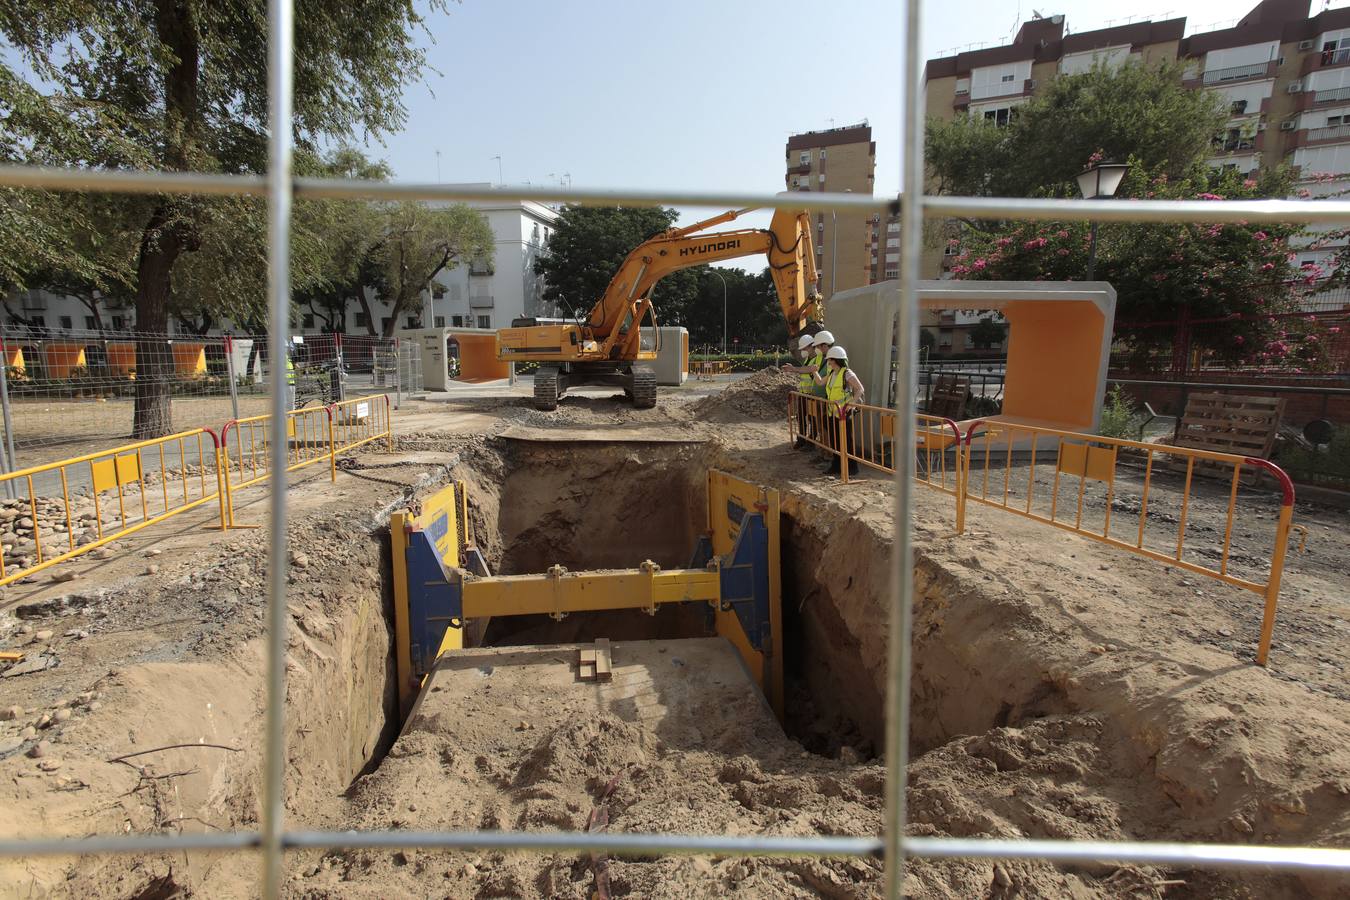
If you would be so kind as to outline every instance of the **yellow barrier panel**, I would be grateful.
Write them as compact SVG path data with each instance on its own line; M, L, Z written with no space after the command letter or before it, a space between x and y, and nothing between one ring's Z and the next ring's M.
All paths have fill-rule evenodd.
M0 475L0 485L8 484L18 497L27 499L27 516L16 515L13 520L14 542L0 545L0 586L7 585L61 562L86 554L118 539L222 497L219 440L211 429L196 429ZM226 527L226 507L220 504L221 527Z
M1196 449L1096 436L1001 421L972 423L965 436L963 501L973 500L1263 595L1265 607L1256 660L1265 666L1269 651L1283 567L1292 525L1294 487L1287 474L1268 460ZM1254 476L1259 470L1271 474L1282 489L1282 501L1269 546L1234 548L1234 523L1240 517L1239 488L1245 466ZM1195 476L1203 470L1220 479L1197 489ZM1187 553L1188 534L1216 535L1201 547L1198 536ZM1195 522L1201 512L1207 521Z
M845 459L893 475L895 471L895 410L860 404L850 404L848 416L833 416L826 398L792 391L788 405L789 440L805 440L835 455L843 446ZM951 496L955 502L955 526L958 534L964 533L963 472L962 435L958 424L950 419L916 413L915 460L915 480ZM841 465L841 480L849 482L848 465Z
M350 399L331 405L334 434L334 453L339 453L385 438L389 450L393 449L390 401L386 393Z
M270 476L270 445L275 438L271 415L261 415L228 421L221 431L221 440L225 519L228 527L239 527L235 521L233 503L234 494L241 489L262 482ZM323 461L329 462L331 480L336 480L336 465L331 407L308 407L289 412L286 417L287 473Z
M696 380L712 380L719 375L729 375L731 370L731 360L695 360L691 364Z

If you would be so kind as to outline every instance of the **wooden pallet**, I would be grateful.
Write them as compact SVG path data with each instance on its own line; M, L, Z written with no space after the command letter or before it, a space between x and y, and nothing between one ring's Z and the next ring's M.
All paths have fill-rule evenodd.
M926 410L929 415L959 420L964 418L966 405L970 389L970 379L965 377L940 373L936 378Z
M1248 457L1268 458L1273 448L1285 404L1284 398L1219 394L1191 394L1184 414L1178 424L1174 444L1181 447L1219 452ZM1194 471L1231 477L1231 467L1223 464L1197 460ZM1170 464L1173 469L1186 470L1187 457L1173 457ZM1255 477L1256 471L1249 471L1247 477Z

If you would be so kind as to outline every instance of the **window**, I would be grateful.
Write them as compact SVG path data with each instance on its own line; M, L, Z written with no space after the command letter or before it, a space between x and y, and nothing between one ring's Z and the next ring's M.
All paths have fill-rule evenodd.
M363 312L357 312L355 315L355 325L358 327L367 327L367 314Z
M382 317L381 322L381 332L387 332L392 321L390 317Z
M961 251L959 244L953 244L949 243L944 248L944 256L953 256L958 255Z
M893 279L898 278L898 269L894 268L887 268L884 272L884 277L887 279Z
M1326 126L1335 126L1343 124L1350 124L1350 114L1344 114L1342 115L1327 116Z
M445 297L446 293L446 288L440 284L434 284L431 291L433 299L441 299Z
M114 330L123 330L125 327L125 320L123 316L114 315L112 318L112 326Z
M818 178L819 183L823 185L825 181L826 177L824 173L820 173Z
M29 322L31 326L40 329L45 327L45 317L40 315L29 317Z
M822 147L819 151L819 159L823 161L826 159L826 149Z
M421 327L420 317L414 316L408 316L405 321L405 327L408 329L415 329Z
M69 329L73 328L73 320L71 316L59 316L60 327L63 329Z
M898 233L900 228L899 223L897 222L887 222L887 229L888 233Z
M887 238L886 245L887 248L899 248L899 242L898 237Z
M799 155L799 165L809 165L811 158L810 150L805 151L801 151Z
M1001 83L1009 83L1013 82L1015 78L1015 74L1005 74L1001 76Z
M454 315L451 317L452 327L459 328L464 326L464 317L461 315Z
M1248 101L1244 99L1242 100L1236 100L1231 103L1230 110L1230 115L1242 115L1246 112Z
M444 328L446 320L444 316L434 316L434 327L439 328Z
M991 121L997 126L1002 127L1008 124L1011 114L1011 108L1006 107L992 110L987 110L983 113L985 121Z
M315 328L315 318L314 314L305 314L302 318L302 328Z
M536 223L534 223L532 231L532 235L535 240L538 240L540 236L540 226Z
M491 319L490 315L479 315L477 318L477 327L481 329L491 329Z
M92 330L97 328L97 319L93 316L85 316L84 319L86 329Z

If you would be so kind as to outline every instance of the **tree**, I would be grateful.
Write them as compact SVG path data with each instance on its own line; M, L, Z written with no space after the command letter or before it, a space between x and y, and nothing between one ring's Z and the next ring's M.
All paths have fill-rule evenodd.
M1116 161L1131 159L1147 171L1173 179L1188 175L1196 162L1213 154L1212 145L1228 118L1228 110L1219 94L1183 88L1181 67L1173 62L1154 66L1132 63L1114 69L1098 66L1082 74L1057 76L1026 104L1015 108L1007 124L1001 127L981 117L959 116L949 122L928 120L926 159L934 191L973 196L1079 196L1074 178L1094 153Z
M0 112L8 125L0 149L5 161L178 171L262 172L266 162L266 18L263 0L237 0L224 4L195 0L130 0L112 5L78 0L18 0L0 7L0 30L43 90L31 86L5 62L0 64ZM325 138L359 132L374 136L401 127L406 114L399 98L405 85L418 80L427 56L412 35L424 20L415 5L397 0L369 0L360 5L359 30L353 31L351 4L328 0L300 3L295 20L295 133L301 148L312 149ZM124 197L120 220L138 224L132 275L138 329L162 333L180 303L174 287L179 262L210 245L209 230L214 216L257 216L257 206L240 198ZM139 347L133 437L144 438L170 432L169 363L148 343ZM48 261L62 257L62 229L45 237L37 231L22 258ZM254 277L247 267L220 268L227 281L213 288L221 294L236 273ZM22 211L2 227L6 235L29 217ZM426 10L444 10L445 0L427 0Z
M1006 324L997 322L991 317L982 317L971 330L970 337L972 345L976 348L986 349L1002 343L1006 335L1007 328Z
M382 270L388 290L386 297L392 306L388 323L384 327L384 338L392 337L400 316L405 313L421 313L422 293L430 289L432 281L441 271L452 269L465 259L489 269L494 261L495 240L485 217L465 204L454 204L447 207L433 208L414 200L385 206L383 235L371 252Z
M642 242L670 228L679 216L675 209L635 207L591 207L564 205L545 250L536 261L536 270L545 281L544 299L566 315L584 317L600 298L627 255ZM690 269L666 275L653 290L653 303L659 324L681 324L680 317L697 290L697 279Z
M710 268L701 266L694 270L697 281L697 289L689 304L681 312L680 321L674 323L668 313L665 321L671 324L679 324L689 329L691 345L711 344L721 348L724 332L724 279L725 283L725 316L727 345L730 350L735 339L746 346L781 345L787 341L787 329L778 300L776 289L768 269L755 273L733 268Z

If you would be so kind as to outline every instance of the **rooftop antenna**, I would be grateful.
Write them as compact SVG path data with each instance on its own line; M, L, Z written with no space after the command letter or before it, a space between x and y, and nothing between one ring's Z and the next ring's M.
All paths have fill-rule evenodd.
M440 149L436 149L435 152L437 179L437 183L441 183L441 168L440 164L441 158L441 153Z
M499 176L498 187L503 186L502 165L502 157L498 155L491 158L497 162L499 171Z

